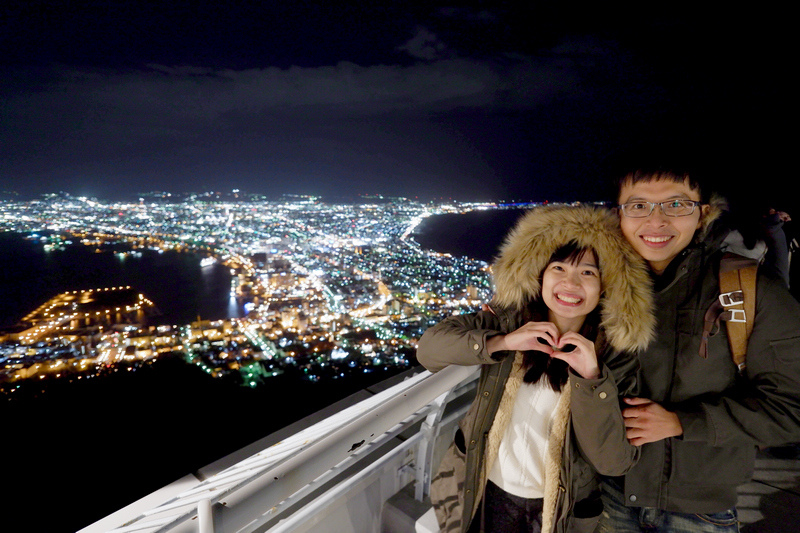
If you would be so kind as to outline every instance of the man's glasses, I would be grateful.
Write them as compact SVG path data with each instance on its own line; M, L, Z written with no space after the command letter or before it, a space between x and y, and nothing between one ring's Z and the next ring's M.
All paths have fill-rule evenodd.
M696 206L703 205L701 202L681 199L676 199L662 202L632 201L618 206L626 217L637 218L649 217L657 205L660 206L662 212L665 216L674 217L678 217L687 216L693 214Z

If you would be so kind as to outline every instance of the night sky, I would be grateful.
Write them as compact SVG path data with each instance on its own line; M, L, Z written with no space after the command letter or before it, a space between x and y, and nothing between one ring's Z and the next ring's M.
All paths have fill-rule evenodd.
M659 3L659 8L621 7L619 3L521 2L357 2L253 1L87 2L26 0L0 6L0 190L27 196L59 191L105 198L128 197L149 191L192 192L239 190L270 195L287 193L335 196L347 193L468 200L564 200L597 198L607 177L638 158L698 165L724 187L743 184L761 195L783 199L795 167L788 123L795 96L788 78L794 67L791 16L757 7L702 12L688 3Z

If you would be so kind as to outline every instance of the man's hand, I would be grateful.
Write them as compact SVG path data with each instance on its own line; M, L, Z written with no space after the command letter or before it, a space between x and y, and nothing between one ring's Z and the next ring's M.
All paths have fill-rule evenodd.
M676 414L665 409L659 404L644 398L624 398L624 402L630 406L622 410L626 431L626 436L631 444L637 446L675 436L682 435L683 429Z

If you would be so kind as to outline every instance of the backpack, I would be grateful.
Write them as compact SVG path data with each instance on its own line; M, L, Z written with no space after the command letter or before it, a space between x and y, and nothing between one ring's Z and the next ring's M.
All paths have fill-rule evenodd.
M719 274L720 296L706 313L703 334L700 349L700 356L707 358L707 341L719 320L725 321L733 361L740 373L744 371L748 340L754 324L756 301L756 284L758 260L730 253L725 253L720 263Z

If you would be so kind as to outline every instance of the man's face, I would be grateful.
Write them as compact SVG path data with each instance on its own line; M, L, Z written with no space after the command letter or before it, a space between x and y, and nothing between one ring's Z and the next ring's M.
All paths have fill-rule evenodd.
M662 273L673 259L692 241L695 231L699 228L701 216L707 206L697 207L691 215L680 217L669 217L663 214L659 206L655 206L652 213L646 218L630 218L619 212L622 233L635 249L649 264L652 270L658 274ZM667 180L659 180L623 185L620 191L619 204L635 201L660 202L677 199L700 200L699 192L690 188L687 182L679 183Z

